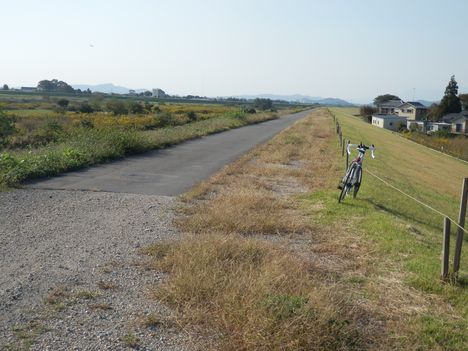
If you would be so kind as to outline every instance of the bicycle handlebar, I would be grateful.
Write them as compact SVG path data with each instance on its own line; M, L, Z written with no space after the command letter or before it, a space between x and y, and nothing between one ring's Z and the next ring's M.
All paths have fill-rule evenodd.
M361 143L359 144L348 144L346 149L348 154L351 155L350 147L351 148L355 148L360 152L365 153L365 150L371 150L371 154L372 158L375 158L374 152L375 148L376 147L372 144L371 146L367 146Z

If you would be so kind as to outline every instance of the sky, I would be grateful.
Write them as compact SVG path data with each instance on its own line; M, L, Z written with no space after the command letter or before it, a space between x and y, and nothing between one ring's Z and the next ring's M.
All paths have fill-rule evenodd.
M112 83L130 88L161 88L170 94L216 96L271 93L276 94L300 94L325 97L339 97L355 103L370 101L379 94L393 93L406 100L418 99L439 100L452 74L456 76L461 92L468 92L468 25L466 21L468 0L389 1L367 0L291 0L287 1L265 0L200 0L196 1L180 0L123 0L64 1L60 0L0 0L0 20L2 31L0 58L0 83L12 86L36 86L41 79L59 79L71 84L91 84Z

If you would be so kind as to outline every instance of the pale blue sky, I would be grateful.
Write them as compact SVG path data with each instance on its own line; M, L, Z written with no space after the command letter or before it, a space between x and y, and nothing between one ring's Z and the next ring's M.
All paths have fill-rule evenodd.
M36 85L39 80L57 78L73 84L113 83L133 88L161 88L172 94L196 94L212 96L265 93L339 97L354 101L366 101L381 93L395 93L406 99L412 99L414 87L416 99L439 99L451 75L455 74L462 91L468 92L468 22L468 0L387 1L346 0L234 1L213 0L205 1L85 0L79 1L47 0L37 1L0 1L0 21L2 29L0 64L0 82L15 86Z

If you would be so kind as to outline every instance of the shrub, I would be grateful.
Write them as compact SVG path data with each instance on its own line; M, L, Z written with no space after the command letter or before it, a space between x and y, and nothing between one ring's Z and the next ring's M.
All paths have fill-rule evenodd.
M115 100L113 101L111 101L107 102L106 106L107 110L111 112L115 115L119 115L128 114L128 110L126 105L123 102Z
M174 118L170 112L163 112L158 116L159 120L159 126L162 127L170 126L174 124Z
M246 112L245 112L242 110L236 110L238 111L233 111L227 114L229 115L229 116L237 119L244 120L246 117Z
M250 108L248 107L244 107L243 111L246 113L253 114L257 113L256 112L255 108L251 107Z
M143 106L139 103L135 101L132 101L128 103L128 111L131 113L136 114L140 114L144 112L144 110Z
M366 116L371 115L377 112L377 108L374 107L369 105L365 105L360 107L360 115L362 116Z
M7 137L11 135L15 132L15 127L14 118L8 116L1 111L0 112L0 146L1 146L7 143Z
M42 126L37 130L38 142L41 144L43 144L51 142L58 141L63 134L63 128L57 121L53 120L54 121L48 121Z
M93 122L87 119L83 119L79 121L81 122L80 123L81 127L86 128L94 128L94 126Z
M79 112L86 113L93 113L94 111L93 107L87 102L82 102L78 108Z
M66 108L69 104L69 100L65 99L60 99L57 101L57 105L61 108Z
M432 136L442 138L448 138L446 139L453 137L453 135L449 132L451 131L445 130L438 130L432 134Z
M193 122L194 121L198 120L197 119L197 114L193 111L188 111L187 114L188 119Z

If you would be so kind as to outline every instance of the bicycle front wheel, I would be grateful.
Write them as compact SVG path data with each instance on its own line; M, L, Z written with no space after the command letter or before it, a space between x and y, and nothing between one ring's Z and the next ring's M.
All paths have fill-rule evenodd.
M344 199L346 195L351 189L352 185L351 182L353 175L355 171L356 164L351 164L350 168L349 168L344 182L342 188L339 199L339 203L341 203Z

